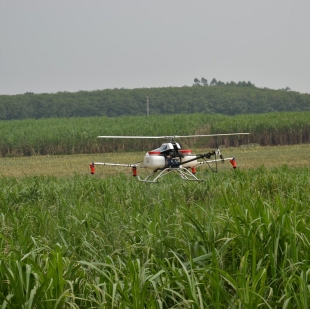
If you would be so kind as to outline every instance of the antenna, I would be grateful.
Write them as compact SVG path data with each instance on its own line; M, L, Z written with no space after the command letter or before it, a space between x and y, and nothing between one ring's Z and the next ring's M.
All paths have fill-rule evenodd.
M148 96L146 101L147 103L147 116L149 116L149 101Z

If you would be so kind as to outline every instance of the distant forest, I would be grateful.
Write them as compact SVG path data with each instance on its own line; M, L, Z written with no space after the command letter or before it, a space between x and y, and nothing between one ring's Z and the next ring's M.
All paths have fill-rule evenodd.
M204 78L199 79L195 78L192 86L156 88L124 89L111 89L91 91L81 91L73 93L65 92L36 94L29 92L19 95L0 95L0 120L53 118L105 116L109 117L130 116L136 115L141 116L147 114L147 99L148 97L150 115L169 114L196 113L232 115L289 111L310 111L310 95L292 91L288 88L277 90L256 87L250 82L232 82L226 83L213 79L210 83Z

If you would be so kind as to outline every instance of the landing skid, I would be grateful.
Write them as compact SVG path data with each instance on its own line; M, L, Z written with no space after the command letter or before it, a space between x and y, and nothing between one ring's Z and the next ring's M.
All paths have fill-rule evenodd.
M204 181L203 179L199 179L191 172L187 169L182 167L173 168L169 167L164 169L156 176L155 177L156 172L154 171L150 174L144 179L142 179L138 176L137 175L138 180L142 182L153 183L158 183L158 179L163 177L170 173L175 173L180 176L183 180L190 181Z

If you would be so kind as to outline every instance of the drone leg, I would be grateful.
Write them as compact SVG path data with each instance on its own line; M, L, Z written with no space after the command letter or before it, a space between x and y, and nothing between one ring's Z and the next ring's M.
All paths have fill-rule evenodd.
M139 181L144 182L153 183L157 183L159 178L163 177L172 171L174 170L170 168L166 168L162 170L157 176L152 179L156 172L154 171L148 175L145 179L142 179L138 176L137 176Z
M179 174L183 180L192 181L204 181L203 179L199 179L191 172L187 169L185 168L179 168L177 171L178 175Z
M179 168L166 168L161 171L156 177L154 177L155 173L155 171L151 173L144 179L141 179L138 175L137 177L139 181L144 182L153 183L157 183L159 178L161 178L172 172L177 173L183 180L190 181L205 181L202 179L198 179L192 172L187 169L182 167L177 167Z

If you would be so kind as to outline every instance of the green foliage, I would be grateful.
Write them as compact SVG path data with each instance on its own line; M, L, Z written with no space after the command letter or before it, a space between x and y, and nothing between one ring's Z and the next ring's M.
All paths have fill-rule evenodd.
M1 232L0 237L0 300L3 308L246 308L307 308L309 303L309 271L310 251L309 214L310 196L309 168L297 169L284 167L271 170L261 168L247 171L235 170L209 175L206 182L198 183L164 179L162 184L153 185L137 182L122 175L103 179L81 176L66 178L43 177L1 178L0 205Z
M203 77L200 82L196 77L194 85L199 87L185 87L126 89L111 89L91 91L80 91L75 93L61 92L54 94L44 93L40 94L26 93L22 95L0 95L0 120L53 118L86 117L105 116L109 117L130 116L139 116L146 115L146 98L149 97L150 115L192 113L216 113L230 115L290 111L310 111L310 95L291 91L276 90L256 88L251 82L225 83L213 79L208 87L208 81Z
M251 143L257 143L261 145L278 145L306 143L310 142L310 112L283 113L283 112L254 115L227 116L216 114L209 115L205 114L188 114L152 116L147 117L143 116L137 117L130 116L114 118L103 117L75 118L64 119L60 118L4 121L0 121L0 153L2 157L9 156L49 155L112 152L128 150L150 150L158 147L158 140L112 140L96 139L100 135L134 135L157 136L177 135L210 134L241 132L249 132L251 135L213 138L203 142L206 146L215 147L219 145L234 146ZM186 139L181 141L191 147L198 139Z

